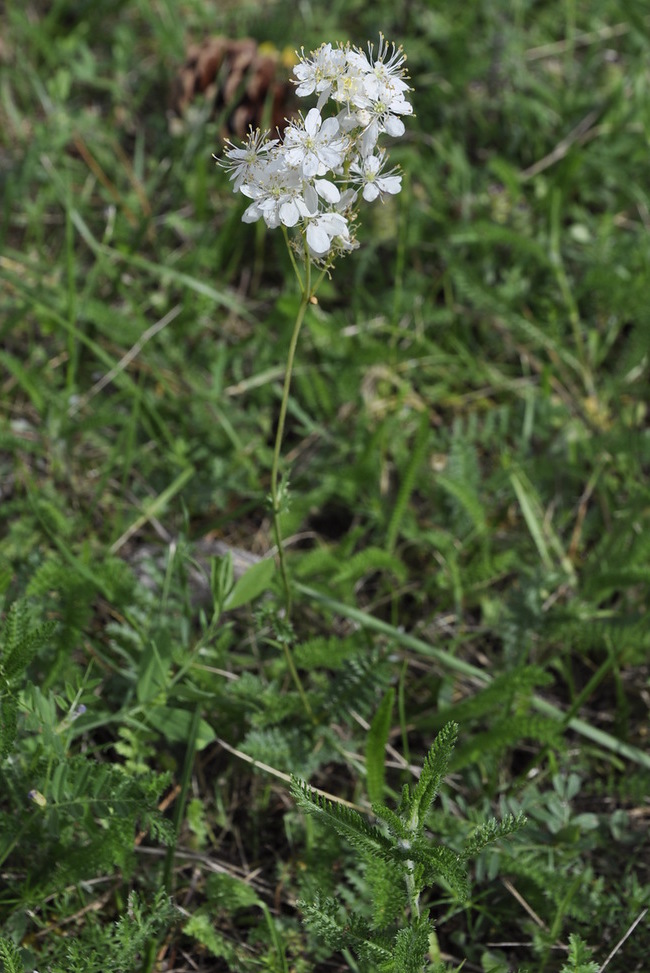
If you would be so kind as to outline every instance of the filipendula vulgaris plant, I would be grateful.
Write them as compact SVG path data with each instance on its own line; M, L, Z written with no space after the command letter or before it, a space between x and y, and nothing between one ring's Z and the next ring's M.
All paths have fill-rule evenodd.
M367 53L353 45L324 43L307 57L302 49L294 72L298 97L317 95L317 106L287 125L283 138L273 138L259 130L252 130L242 148L227 141L223 159L216 160L230 172L234 192L240 192L251 201L241 219L249 223L263 219L268 228L282 228L301 296L289 348L271 471L270 498L273 526L288 617L291 609L291 590L287 573L279 521L287 491L286 481L278 482L281 449L295 352L305 313L325 275L329 273L337 258L357 248L355 229L360 206L399 192L402 180L396 169L387 169L387 151L380 146L381 136L400 137L406 130L401 116L412 115L403 50L389 45L381 34L377 52L370 43Z
M278 482L281 449L295 352L305 313L325 275L329 274L337 259L356 248L355 230L361 205L401 191L399 171L387 168L387 152L380 144L382 136L399 137L406 131L402 117L412 115L403 50L380 39L377 51L368 43L368 53L349 44L323 44L307 57L302 49L295 72L298 96L317 95L317 106L287 125L283 139L252 129L243 148L227 142L223 160L216 160L229 171L234 190L251 200L242 217L244 222L263 220L270 229L281 227L302 296L290 340L271 472L270 505L288 618L291 611L291 590L285 562L279 518L286 495L286 481ZM355 810L322 797L294 777L291 790L300 808L315 815L353 846L360 856L372 901L373 921L345 913L335 900L322 898L301 905L305 916L329 947L355 951L365 968L382 973L418 973L444 969L435 959L435 932L428 911L420 901L425 887L439 881L462 898L467 894L466 862L483 846L518 829L523 818L488 822L469 838L461 854L432 842L425 834L425 820L446 771L457 734L455 723L442 729L428 755L420 779L412 790L406 785L397 811L376 803L372 809L378 824L371 824ZM285 639L281 640L292 676L309 713L309 706Z
M270 229L281 227L301 294L288 351L270 478L270 504L286 610L285 625L289 633L292 596L281 535L280 516L289 494L286 477L279 482L280 456L294 360L300 331L308 307L325 276L329 274L337 258L355 250L357 217L362 202L370 203L401 191L401 178L396 169L387 169L387 151L380 146L381 136L400 137L406 132L402 117L414 113L406 95L411 89L406 80L405 54L380 35L377 53L369 42L367 52L350 45L324 43L307 57L302 48L294 72L298 97L317 95L317 105L286 126L283 138L271 138L268 132L252 129L243 148L227 141L223 159L216 159L230 174L234 192L241 192L250 202L241 219L248 224L262 219ZM279 638L291 676L310 719L314 716L289 648L287 634Z
M317 897L315 901L298 903L308 923L331 950L355 953L362 970L374 973L442 973L450 968L441 961L433 921L421 894L432 884L441 885L462 900L468 897L467 863L488 844L515 832L525 823L524 815L508 816L501 822L491 819L468 836L460 852L436 843L425 833L427 816L447 770L458 732L456 723L448 723L438 734L425 760L420 777L414 787L404 786L399 804L395 811L380 803L374 803L371 810L378 824L372 824L351 807L331 801L314 791L303 781L292 778L291 791L298 805L348 842L360 857L371 906L371 919L351 914L348 908L330 897Z

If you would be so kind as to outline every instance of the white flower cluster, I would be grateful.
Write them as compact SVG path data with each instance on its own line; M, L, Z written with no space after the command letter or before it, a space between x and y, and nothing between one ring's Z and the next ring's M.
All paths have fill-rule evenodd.
M252 201L241 218L247 223L263 219L268 227L299 227L311 257L327 263L336 255L355 247L351 226L359 191L367 202L401 191L401 178L394 169L386 171L386 151L377 146L381 133L398 138L406 131L401 117L414 112L405 95L411 90L406 81L405 57L401 49L387 43L381 34L376 57L371 43L367 53L349 45L323 44L307 57L302 49L295 70L298 96L318 95L317 106L286 127L283 140L269 138L267 133L252 131L242 149L229 142L222 165L230 172L234 188ZM333 114L322 116L327 101L333 102Z

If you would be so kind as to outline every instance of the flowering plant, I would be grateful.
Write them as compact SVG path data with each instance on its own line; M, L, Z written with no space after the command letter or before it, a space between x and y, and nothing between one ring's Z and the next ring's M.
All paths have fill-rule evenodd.
M288 125L283 140L252 130L242 149L229 142L222 165L230 172L234 188L252 201L242 216L244 223L263 219L268 227L299 228L299 244L308 259L329 266L335 257L356 247L353 229L359 195L367 202L401 191L401 178L395 169L386 170L387 153L377 145L382 133L397 138L405 133L402 117L414 112L405 94L411 89L406 81L405 58L401 48L389 46L381 34L377 54L369 42L368 53L350 45L324 43L307 57L302 49L294 71L298 96L318 95L317 106ZM329 101L335 112L324 118L323 112Z
M252 129L243 148L227 141L223 160L216 160L229 172L234 192L241 192L250 202L242 217L244 222L263 220L269 228L282 227L302 295L289 347L271 474L270 501L281 575L286 597L287 615L291 607L291 591L287 574L280 528L280 514L287 487L278 488L280 454L294 357L304 314L322 279L337 257L357 247L354 231L357 208L361 199L370 202L401 191L401 178L396 169L386 169L387 153L378 143L383 134L397 138L405 133L402 117L414 113L406 94L410 91L402 48L388 44L381 33L377 53L369 42L367 52L350 45L324 43L307 57L302 48L294 70L297 96L317 95L317 106L287 125L283 139ZM285 642L287 661L308 710L309 706ZM320 278L312 282L312 264L321 268ZM288 229L298 231L291 242ZM296 253L303 262L303 270L299 269Z

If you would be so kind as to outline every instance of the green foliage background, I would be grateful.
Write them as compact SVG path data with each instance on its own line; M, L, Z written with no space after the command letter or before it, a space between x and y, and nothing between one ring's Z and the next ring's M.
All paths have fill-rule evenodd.
M302 920L317 903L333 902L355 931L395 921L404 958L410 954L409 909L391 894L392 880L292 802L290 775L352 803L373 827L372 803L390 808L416 780L437 732L454 720L461 729L439 800L425 816L431 842L459 855L473 829L525 813L528 824L507 840L473 850L466 896L443 880L421 892L436 933L416 942L430 969L580 971L628 972L647 967L650 881L647 829L650 534L649 234L650 20L642 0L450 3L242 3L35 0L5 4L0 48L0 962L6 970L172 969L371 970L338 940L331 946ZM322 287L301 339L284 448L291 494L282 525L296 600L292 629L283 616L279 585L265 558L272 546L266 496L286 348L298 300L281 238L240 222L242 206L213 162L229 120L200 96L183 119L173 118L168 95L189 43L213 35L251 36L279 51L341 39L364 45L381 31L407 51L416 117L390 155L404 170L401 196L366 208L356 250ZM302 675L305 699L294 688L288 656Z

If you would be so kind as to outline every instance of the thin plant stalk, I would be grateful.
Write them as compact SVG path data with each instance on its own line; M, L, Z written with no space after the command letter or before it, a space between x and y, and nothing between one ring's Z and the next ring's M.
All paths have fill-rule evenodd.
M294 360L299 336L306 310L312 296L311 285L311 261L305 244L305 278L303 283L296 267L296 274L301 282L302 294L294 325L288 352L280 410L276 434L271 473L271 483L270 492L273 527L285 597L287 617L291 615L292 595L287 572L280 521L281 502L278 489L279 466ZM290 246L289 251L293 258Z
M307 245L304 239L305 263L305 276L303 280L298 269L292 249L285 234L286 242L295 272L301 287L301 299L294 324L288 352L279 417L276 433L271 474L271 482L270 493L273 528L278 555L281 576L285 594L286 616L290 619L292 604L292 592L287 571L280 520L280 515L282 503L278 488L279 465L294 361L300 332L308 304L313 296L311 280L311 262ZM290 647L283 638L282 646L290 672L308 716L313 720L313 712L292 657Z

